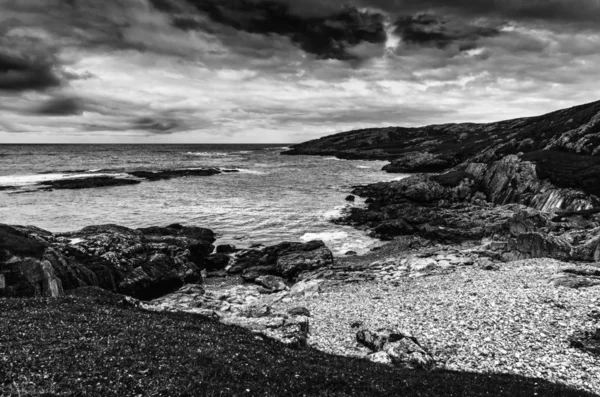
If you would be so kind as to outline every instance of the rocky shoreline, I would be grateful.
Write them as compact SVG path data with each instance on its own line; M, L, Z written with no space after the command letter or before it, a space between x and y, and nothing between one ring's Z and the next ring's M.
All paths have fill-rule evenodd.
M288 243L240 250L228 245L214 247L215 237L211 230L178 225L134 229L113 225L91 226L75 232L54 234L34 227L0 225L0 297L59 296L74 288L94 286L125 295L121 303L157 312L185 312L208 316L226 324L241 326L265 337L276 339L294 348L309 346L331 353L368 358L372 361L404 368L504 372L541 378L600 393L600 374L593 371L600 366L598 351L600 303L596 296L600 285L600 267L593 263L582 265L546 259L515 261L497 250L506 246L488 238L445 243L416 234L396 237L394 241L368 255L335 258L322 242ZM508 230L522 224L521 216L506 217ZM535 338L518 339L523 327ZM522 327L509 332L509 326Z
M366 207L353 207L337 222L365 230L390 243L366 255L335 258L321 240L304 243L289 242L240 250L232 246L214 246L215 234L208 229L178 225L133 229L115 225L91 226L75 232L54 234L35 227L0 225L0 297L59 296L74 288L93 286L125 295L122 303L157 312L187 312L213 317L224 323L245 327L264 337L274 338L296 349L311 345L327 352L360 357L403 368L512 373L560 382L600 394L600 299L600 217L599 180L600 102L533 118L483 125L449 125L410 129L376 129L339 134L293 147L290 154L334 155L344 158L381 159L393 160L386 172L418 172L398 181L355 187L351 194L365 198ZM155 181L188 174L137 174L132 176Z

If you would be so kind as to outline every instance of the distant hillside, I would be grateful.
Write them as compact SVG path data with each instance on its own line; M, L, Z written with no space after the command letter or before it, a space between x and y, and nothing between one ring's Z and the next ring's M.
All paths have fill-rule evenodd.
M544 150L556 150L585 155L597 156L600 152L600 101L554 112L540 116L485 124L470 123L434 125L415 128L394 127L366 129L344 132L295 145L285 154L333 155L348 159L373 159L392 160L400 158L411 152L438 154L444 155L452 165L469 159L487 162L511 154Z
M393 162L383 169L389 172L409 173L414 172L440 172L464 163L491 163L511 154L522 154L522 160L536 164L538 177L549 180L557 186L568 188L579 188L594 194L600 194L600 186L595 186L600 172L600 101L587 104L535 117L517 119L486 124L471 123L434 125L416 128L391 127L358 130L340 133L293 146L285 155L331 155L346 159L389 160Z

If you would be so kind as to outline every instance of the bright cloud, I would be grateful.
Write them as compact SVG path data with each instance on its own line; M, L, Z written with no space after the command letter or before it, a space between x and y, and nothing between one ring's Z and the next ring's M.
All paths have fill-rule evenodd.
M591 17L600 15L594 1L580 1L580 9L555 14L553 6L574 7L571 2L551 2L529 9L510 2L391 2L356 0L353 8L334 1L319 7L314 1L218 0L47 0L5 0L0 7L0 142L298 142L349 129L396 125L410 126L461 121L481 122L540 114L555 109L597 100L600 90L597 67L600 62L600 32L591 23Z

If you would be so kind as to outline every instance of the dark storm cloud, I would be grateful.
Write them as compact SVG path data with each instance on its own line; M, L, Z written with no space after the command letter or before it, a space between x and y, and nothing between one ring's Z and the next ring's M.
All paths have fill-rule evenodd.
M459 19L443 18L428 14L419 14L414 16L404 17L399 18L395 25L395 33L399 35L405 42L417 45L434 46L442 49L454 44L458 45L461 51L473 49L477 47L477 41L482 38L496 36L500 34L501 23L486 21L486 26L480 21L478 25L471 21L466 21Z
M384 18L381 14L360 11L350 7L344 7L326 16L306 17L293 14L287 4L275 1L227 0L185 0L213 21L240 31L268 35L273 34L287 37L306 52L316 55L318 58L347 60L361 58L351 48L362 43L383 44L386 39L383 22ZM211 32L210 28L205 24L187 16L173 15L173 26L183 30L202 30ZM151 0L152 4L159 10L173 14L178 11L174 4L165 0Z
M399 15L412 15L418 13L436 11L451 12L467 16L501 18L520 20L535 19L552 21L581 22L597 25L600 18L600 3L596 0L325 0L269 0L285 5L290 14L305 17L324 17L339 11L343 7L349 4L358 8L368 7ZM172 11L177 9L172 0L153 0L154 3L162 5L162 9ZM252 2L259 4L265 0L246 0L247 3ZM196 0L201 2L206 0Z
M0 47L0 90L12 91L41 90L61 85L61 79L56 71L57 67L50 58L37 57L29 58L25 56L3 53Z
M81 115L83 111L83 104L80 98L64 97L58 97L50 100L35 110L34 114L35 113L39 115L52 116L64 116Z
M181 127L180 123L176 120L167 118L142 117L137 119L136 119L132 126L133 129L143 130L151 133L160 134L166 134L171 133Z
M453 11L459 14L483 17L497 17L518 20L536 19L550 21L589 22L596 23L600 18L600 3L596 0L531 0L527 1L521 0L399 0L395 1L377 0L366 0L366 2L381 8L397 12L412 12L431 9L438 10Z

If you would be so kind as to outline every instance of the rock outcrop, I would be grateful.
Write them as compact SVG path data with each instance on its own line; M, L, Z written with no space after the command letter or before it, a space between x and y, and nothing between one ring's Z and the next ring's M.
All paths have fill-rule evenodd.
M410 369L432 369L435 365L435 361L431 354L426 351L419 343L417 339L404 331L385 329L380 329L373 331L364 329L357 332L356 336L357 342L370 349L373 352L368 357L371 361L379 363L392 364L398 367Z
M39 183L44 186L43 190L64 189L81 189L103 187L105 187L135 185L141 183L141 181L136 179L120 178L108 176L96 176L92 177L82 178L65 179L46 181Z
M536 177L534 165L511 155L488 166L480 163L470 163L461 169L438 175L417 174L399 181L356 187L353 193L366 198L367 208L353 208L338 222L372 230L372 236L387 240L400 236L415 235L438 243L451 244L470 242L476 244L486 238L496 241L495 255L504 260L549 257L563 260L591 262L600 260L600 211L597 197L578 190L557 187Z
M282 277L291 282L298 280L302 273L316 270L325 267L333 265L333 256L331 252L322 241L317 240L305 243L289 242L284 242L273 246L265 247L261 249L250 249L242 251L237 255L234 263L227 271L233 274L240 273L245 280L249 281L253 281L262 276L274 275Z
M160 296L177 289L186 283L198 283L202 281L201 270L205 268L207 259L213 249L214 235L211 230L194 227L187 227L175 224L170 226L133 229L115 225L90 226L74 232L55 234L33 227L0 225L0 296L56 296L67 290L85 286L95 286L146 300Z
M294 146L287 154L332 155L349 159L384 159L393 161L383 170L404 173L450 171L439 175L416 174L401 181L358 187L351 193L364 197L368 208L353 208L340 222L358 227L372 229L374 236L386 240L399 236L414 234L441 243L461 243L489 237L506 244L505 259L549 256L565 260L591 261L600 259L597 219L579 219L579 226L573 227L574 221L553 223L544 231L532 218L521 224L513 216L526 207L546 213L583 213L600 208L600 101L539 116L487 124L451 124L412 128L368 129L337 134Z
M81 189L135 185L145 181L156 181L184 177L190 177L211 176L226 173L234 173L240 171L233 169L203 168L183 168L181 169L143 170L124 172L116 172L108 170L101 170L93 172L83 170L65 171L62 173L71 174L86 174L84 175L76 175L63 179L43 181L33 186L34 190L49 191L57 189ZM17 191L21 190L22 186L1 186L0 190L13 190Z

